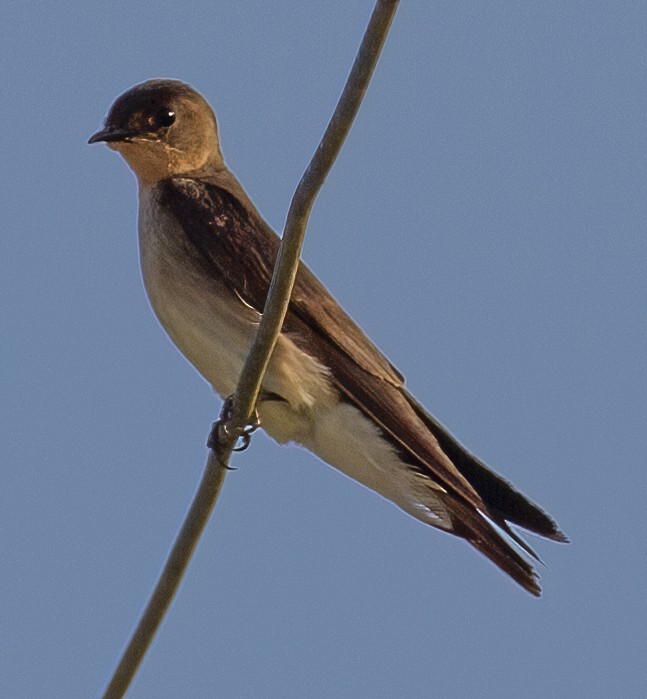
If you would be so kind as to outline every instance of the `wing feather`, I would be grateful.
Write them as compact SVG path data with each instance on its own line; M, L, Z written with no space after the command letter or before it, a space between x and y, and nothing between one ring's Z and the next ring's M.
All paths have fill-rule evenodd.
M403 378L343 310L310 270L301 262L284 328L299 347L330 369L334 381L341 394L372 419L411 458L412 466L441 485L458 493L475 507L486 509L484 502L439 446L438 441L416 414L403 391ZM189 178L171 178L164 181L161 203L167 205L180 220L191 246L191 256L211 275L215 275L243 301L261 312L267 295L279 245L278 236L254 212L243 206L232 194L218 186Z
M552 519L507 482L466 451L404 388L404 378L344 311L310 270L301 262L283 331L302 349L330 370L332 380L342 397L373 421L399 450L405 463L444 489L440 494L451 515L454 532L468 541L534 594L540 592L532 569L511 547L506 536L530 556L538 560L531 548L508 527L509 521L541 535L559 541L567 540ZM178 218L186 237L184 253L208 276L218 278L239 301L262 313L279 247L279 238L258 214L231 173L223 171L222 178L195 179L190 177L174 177L160 182L160 203ZM487 520L499 526L499 534Z

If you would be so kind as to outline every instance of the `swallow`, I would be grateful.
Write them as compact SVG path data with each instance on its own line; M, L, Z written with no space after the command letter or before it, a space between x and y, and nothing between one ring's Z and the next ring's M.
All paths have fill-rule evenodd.
M511 525L555 541L568 541L552 518L518 490L465 449L405 388L404 378L340 306L304 263L300 264L287 316L262 385L257 411L263 429L279 443L296 442L338 470L391 501L417 520L466 540L534 596L540 594L539 578L532 564L538 557ZM90 143L104 142L124 158L137 178L139 193L139 250L144 285L153 310L173 343L223 399L233 394L263 310L279 246L279 237L265 222L222 157L215 114L205 99L192 87L178 80L156 79L136 85L117 98L110 109L103 128L89 139Z

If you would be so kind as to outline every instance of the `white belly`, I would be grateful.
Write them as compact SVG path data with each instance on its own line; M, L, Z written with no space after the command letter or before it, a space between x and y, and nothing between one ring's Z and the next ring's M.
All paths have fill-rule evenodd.
M144 283L150 302L161 324L179 349L221 397L227 397L235 391L239 376L255 335L260 314L245 304L215 280L209 278L185 262L177 243L183 236L176 223L159 208L147 189L140 193L140 217L139 224L140 258ZM300 350L286 335L281 335L274 351L263 385L263 390L280 395L286 402L275 403L263 422L265 430L278 441L301 441L309 435L314 407L337 402L337 397L330 384L327 371L314 359Z
M282 396L283 401L264 401L257 407L262 426L268 434L280 443L294 441L303 445L326 462L395 503L417 518L437 526L447 526L445 508L434 493L432 483L416 475L402 462L389 442L382 437L377 427L356 408L342 401L330 381L328 371L313 358L301 350L285 335L280 336L263 383L263 390ZM160 322L178 348L222 398L233 394L261 316L222 286L186 262L177 243L184 237L176 222L160 209L150 191L142 187L140 195L139 234L141 264L144 282L150 302Z

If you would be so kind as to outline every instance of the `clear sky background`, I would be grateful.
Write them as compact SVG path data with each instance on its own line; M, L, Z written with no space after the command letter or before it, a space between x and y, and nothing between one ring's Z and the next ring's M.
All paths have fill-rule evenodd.
M437 2L404 0L352 133L315 207L303 255L308 263L403 373L415 395L471 449L553 514L574 543L568 546L532 540L548 567L541 569L544 597L532 599L467 545L419 523L296 447L279 447L260 434L235 464L178 596L129 694L135 699L178 697L640 697L645 687L647 452L647 5L643 2ZM206 437L220 402L164 335L146 301L137 261L135 180L121 159L103 146L86 146L116 95L150 77L179 77L201 90L217 111L225 157L269 222L281 230L292 192L334 108L372 8L371 0L316 2L21 2L6 0L0 24L2 83L0 313L0 566L0 696L78 698L100 695L149 594L204 468Z

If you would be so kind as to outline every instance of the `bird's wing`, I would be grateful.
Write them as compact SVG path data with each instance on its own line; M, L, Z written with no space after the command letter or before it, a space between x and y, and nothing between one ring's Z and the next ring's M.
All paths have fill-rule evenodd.
M300 348L317 359L330 370L332 379L342 395L373 420L410 458L412 466L442 486L458 493L476 508L486 509L484 502L439 446L438 441L417 415L403 390L403 378L391 364L348 316L305 265L301 263L283 330ZM244 206L227 190L200 179L175 177L161 182L160 203L173 211L186 235L187 253L205 272L219 280L248 305L262 313L279 247L279 238L254 210Z
M536 533L557 540L566 540L552 519L507 482L472 456L405 391L403 377L342 309L307 267L301 263L283 330L298 346L330 370L332 380L342 396L373 421L391 441L411 468L445 489L444 500L451 514L454 533L466 539L529 590L537 595L538 590L532 569L487 522L481 515L489 518L530 555L536 557L528 545L509 529L507 522L515 523ZM249 203L244 203L228 189L208 180L179 177L160 182L160 203L177 217L186 236L187 254L209 275L217 278L246 304L262 312L270 283L280 240Z

